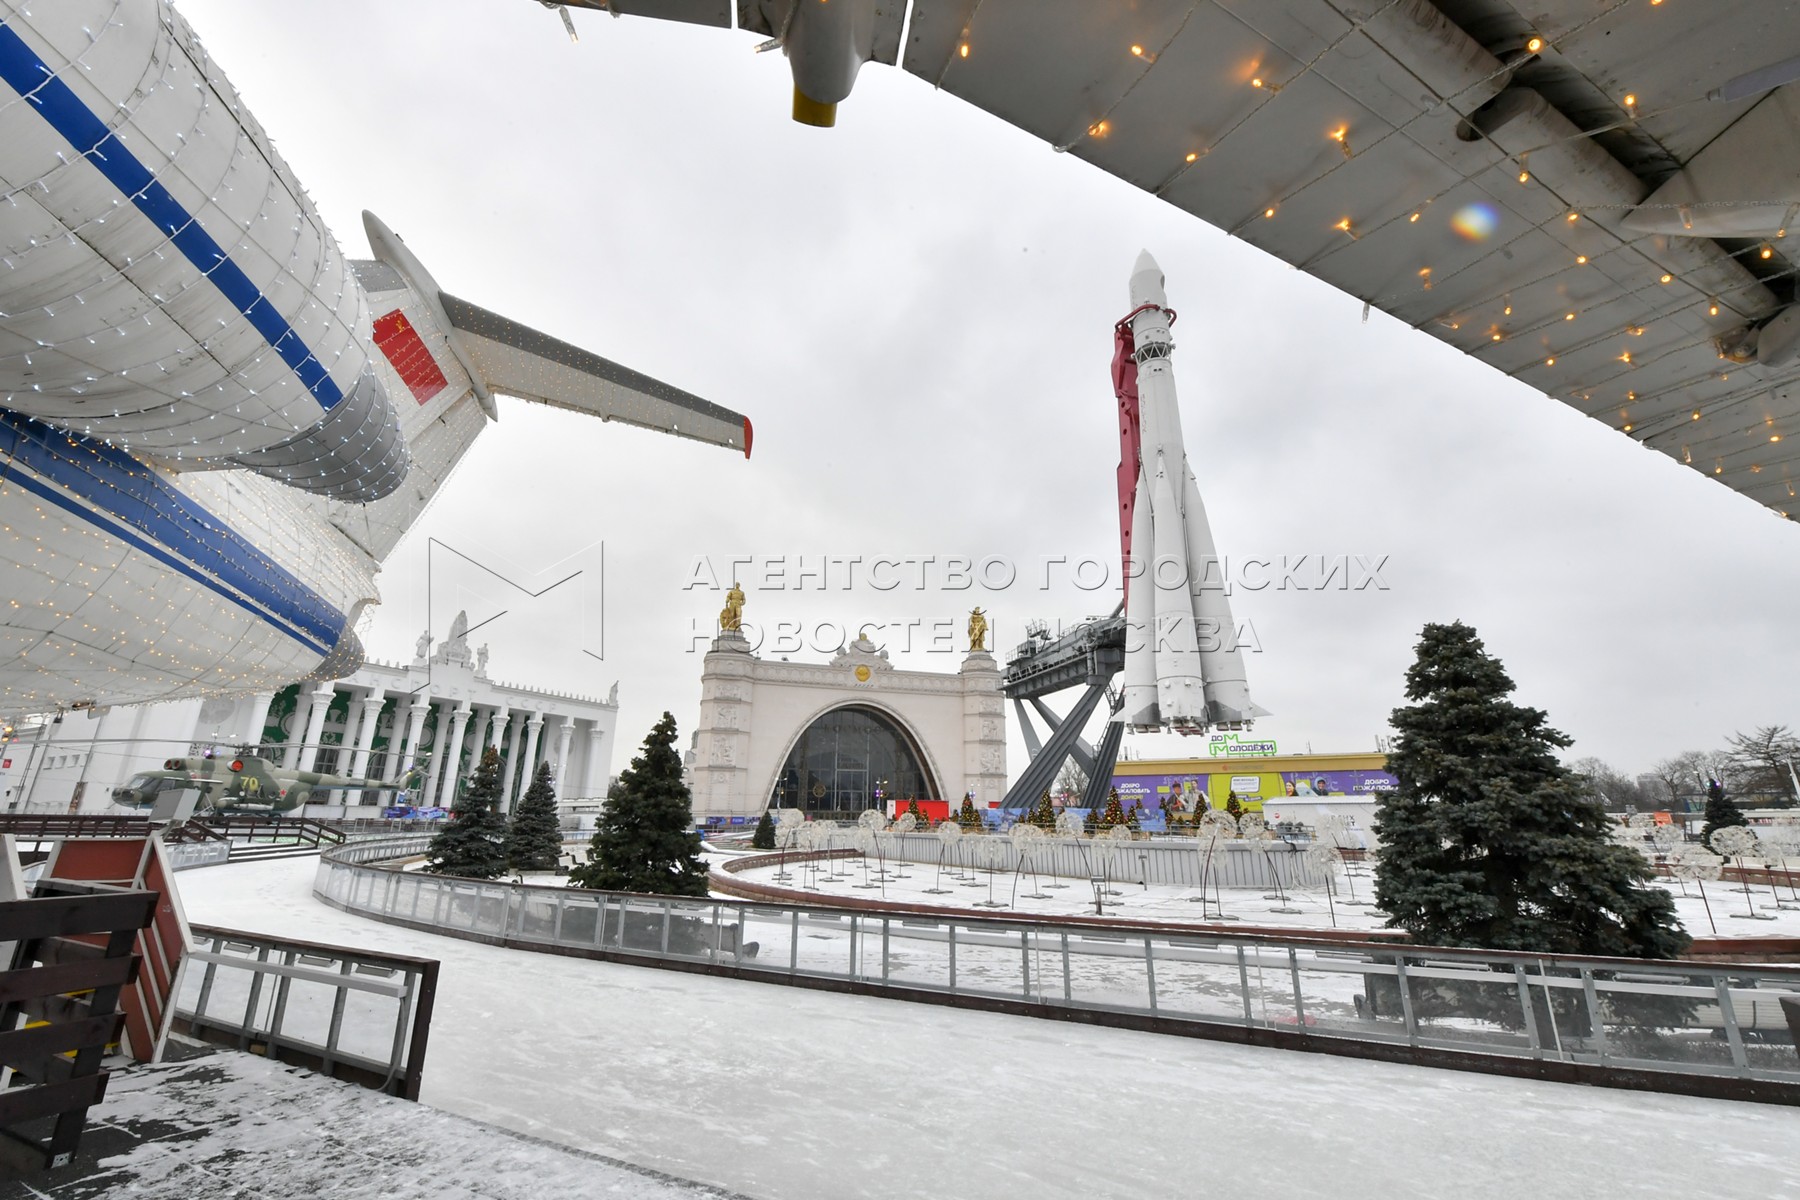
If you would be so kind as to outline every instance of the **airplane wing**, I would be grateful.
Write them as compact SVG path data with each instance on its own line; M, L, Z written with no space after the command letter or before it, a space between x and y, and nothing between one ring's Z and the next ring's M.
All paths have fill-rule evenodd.
M739 450L749 458L754 434L749 418L446 293L439 294L443 309L478 372L494 392Z
M607 12L614 16L642 16L721 28L732 28L732 0L557 0L563 6Z
M1794 304L1800 201L1800 6L1785 1L1533 0L1467 0L1145 0L1131 4L1013 0L913 0L902 67L913 74L1189 212L1793 519L1800 519L1800 309Z

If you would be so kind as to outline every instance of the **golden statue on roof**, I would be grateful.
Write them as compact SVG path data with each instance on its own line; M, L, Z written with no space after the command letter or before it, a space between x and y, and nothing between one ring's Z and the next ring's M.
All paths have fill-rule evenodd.
M745 595L738 584L735 580L726 594L726 603L718 618L722 632L740 631L743 608L745 603Z
M988 623L980 607L975 607L970 616L967 629L971 653L984 652L986 648L985 643L989 628Z

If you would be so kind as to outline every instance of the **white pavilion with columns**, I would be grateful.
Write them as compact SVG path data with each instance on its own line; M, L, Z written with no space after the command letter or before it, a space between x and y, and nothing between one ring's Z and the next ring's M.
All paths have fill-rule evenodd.
M429 633L422 635L408 664L367 660L352 674L329 682L302 682L276 692L235 698L191 699L68 714L35 745L14 745L11 755L32 760L5 774L5 807L18 811L104 811L111 807L110 790L138 772L158 768L164 759L222 747L260 744L285 767L396 782L422 763L424 784L404 801L420 807L451 807L458 783L472 771L486 745L496 746L505 761L502 808L510 811L542 761L550 764L560 809L598 805L607 790L618 709L616 682L605 700L496 681L489 673L487 647L468 648L466 615L458 614L448 637L434 647ZM362 793L351 792L330 805L308 804L306 815L354 815ZM374 809L397 801L392 793L368 793Z

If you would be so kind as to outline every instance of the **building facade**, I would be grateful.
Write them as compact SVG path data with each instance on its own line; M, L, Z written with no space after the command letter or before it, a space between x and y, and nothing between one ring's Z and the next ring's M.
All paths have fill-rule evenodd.
M112 807L111 790L169 758L256 745L280 767L398 783L421 766L422 785L403 797L387 792L333 793L331 805L309 804L300 812L320 816L402 802L421 807L449 807L486 746L496 746L504 761L502 809L511 810L540 763L549 762L562 809L600 803L607 790L618 709L616 683L605 700L496 681L489 675L487 647L469 650L466 615L459 614L448 638L434 646L429 634L422 635L408 664L367 660L352 674L326 683L300 682L276 692L233 698L193 699L74 712L19 730L0 758L0 809L18 812L106 811Z
M686 763L696 820L715 823L753 819L767 807L792 807L818 814L845 814L909 799L958 801L971 792L980 808L999 801L1006 789L1005 719L998 664L986 651L971 651L954 673L898 670L872 642L860 637L823 665L763 660L740 634L730 630L718 636L703 661L701 711Z

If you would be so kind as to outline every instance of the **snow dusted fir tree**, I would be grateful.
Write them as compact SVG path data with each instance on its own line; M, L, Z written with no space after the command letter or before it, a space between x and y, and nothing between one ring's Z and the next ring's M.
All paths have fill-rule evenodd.
M1710 778L1707 785L1704 812L1705 821L1699 840L1710 849L1715 830L1735 826L1746 826L1748 822L1744 814L1728 794L1722 780Z
M556 870L561 854L561 830L549 762L541 762L536 773L513 815L504 846L505 857L513 870L543 872Z
M776 838L776 827L771 810L765 809L752 836L751 848L761 850L773 850L777 849Z
M491 746L484 750L474 773L464 785L444 828L431 841L424 870L437 874L487 879L503 875L507 865L503 844L507 836L506 819L496 809L501 793L500 763L497 750Z
M1410 705L1395 710L1390 720L1397 733L1386 764L1399 786L1378 796L1376 822L1383 849L1376 871L1376 899L1395 925L1425 944L1554 953L1666 958L1681 955L1689 943L1668 892L1647 885L1652 873L1642 855L1609 839L1611 826L1598 798L1554 757L1571 740L1545 723L1545 713L1512 702L1513 683L1469 625L1426 624L1405 684Z
M690 794L683 780L673 715L665 712L644 742L642 750L609 793L588 851L588 861L571 872L570 886L603 890L703 897L707 895L707 870L700 858L700 836L693 826Z

